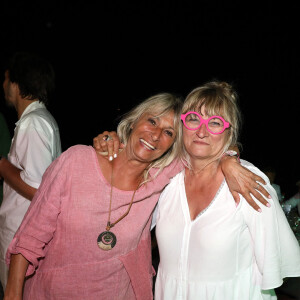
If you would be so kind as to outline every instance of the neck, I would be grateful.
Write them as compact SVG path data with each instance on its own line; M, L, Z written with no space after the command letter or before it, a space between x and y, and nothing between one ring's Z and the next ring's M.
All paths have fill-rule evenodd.
M142 163L135 160L131 160L127 158L126 151L122 151L117 158L112 161L113 174L113 178L114 186L120 189L125 190L134 190L137 186L142 180L145 169L149 166L149 163Z
M211 173L218 169L220 162L220 161L221 160L213 158L215 159L207 159L203 160L195 159L191 159L191 166L190 173L195 175L200 173L202 174L207 172Z
M202 165L201 164L201 168L198 164L196 169L194 169L185 168L185 183L191 186L196 185L198 189L201 188L205 188L211 185L211 183L215 182L219 176L223 177L223 173L222 172L221 167L218 161L215 161L208 164ZM194 165L194 168L195 168L195 162L194 164L192 162L192 166Z
M24 98L19 98L16 103L16 108L15 106L18 115L18 119L20 119L23 113L28 106L32 103L39 100L35 99L36 100L28 100Z

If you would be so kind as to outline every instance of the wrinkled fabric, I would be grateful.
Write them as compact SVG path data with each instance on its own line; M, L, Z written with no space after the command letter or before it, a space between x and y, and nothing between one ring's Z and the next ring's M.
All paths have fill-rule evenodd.
M198 215L196 219L191 220L185 191L184 176L184 171L174 177L161 195L158 205L156 221L156 233L160 256L160 261L155 289L155 300L193 300L197 299L206 300L248 300L277 299L273 289L281 285L285 277L300 277L300 248L281 208L275 190L269 183L267 177L255 167L246 161L242 161L243 165L266 180L266 189L273 198L268 200L271 205L270 209L260 204L262 212L260 213L254 210L240 194L240 205L236 206L225 180L223 182L209 206Z
M164 170L154 181L148 183L137 190L132 207L128 215L110 230L116 235L117 241L116 246L107 252L97 246L97 239L100 233L105 231L108 215L111 187L101 172L96 153L92 147L79 145L70 148L51 164L44 175L42 183L35 196L7 252L7 264L12 254L21 253L30 263L27 272L27 278L24 291L24 300L47 299L81 299L145 300L152 299L152 282L153 270L151 262L151 249L150 230L151 216L161 191L168 182L170 177L174 176L182 167L175 162ZM123 191L113 187L111 221L116 220L125 213L131 200L133 191Z

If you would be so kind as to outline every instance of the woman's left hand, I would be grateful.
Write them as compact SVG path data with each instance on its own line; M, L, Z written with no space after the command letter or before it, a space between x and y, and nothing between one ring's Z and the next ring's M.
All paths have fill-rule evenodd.
M257 211L261 211L260 207L257 204L252 197L251 194L264 205L269 207L270 205L266 199L262 195L268 198L272 198L267 191L261 184L266 184L265 180L241 165L236 159L237 158L227 156L222 158L221 163L222 170L225 176L226 181L236 203L238 205L240 199L239 194L241 194L252 207Z

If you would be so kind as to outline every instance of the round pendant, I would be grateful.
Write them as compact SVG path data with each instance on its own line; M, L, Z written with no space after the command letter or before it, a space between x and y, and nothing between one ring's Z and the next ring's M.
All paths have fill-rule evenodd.
M115 234L109 231L103 231L98 237L97 241L98 247L102 249L103 250L111 250L116 244L117 240Z

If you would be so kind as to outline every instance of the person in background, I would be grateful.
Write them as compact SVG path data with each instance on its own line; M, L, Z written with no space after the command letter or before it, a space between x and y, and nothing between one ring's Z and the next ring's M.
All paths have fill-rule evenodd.
M237 95L231 85L225 82L211 81L191 91L184 102L182 112L182 141L181 158L185 166L184 170L174 177L161 195L153 219L153 225L156 224L156 234L160 257L155 289L155 300L179 299L192 300L196 299L217 300L249 300L276 299L274 289L283 283L283 278L300 276L300 248L280 206L276 192L269 182L267 176L249 162L241 160L242 164L251 171L264 178L267 183L266 188L271 196L269 208L261 206L261 214L250 208L242 195L239 205L235 205L220 166L220 159L230 146L237 144L240 116L237 101Z
M169 182L183 167L180 161L176 159L181 140L179 128L180 124L181 101L169 93L162 93L151 97L139 104L124 116L118 127L118 133L125 146L115 159L110 161L92 147L81 145L73 146L63 153L50 165L22 223L8 249L7 260L9 264L9 277L5 293L5 299L22 299L23 284L26 276L23 299L37 300L44 299L81 299L152 300L152 282L153 270L151 262L151 238L150 229L152 213L160 193ZM243 168L237 163L235 158L224 157L222 163L229 185L244 178L241 188L247 195L254 194L260 195L257 189L257 181L265 182L262 178Z
M0 157L5 156L3 157L7 157L7 153L8 154L11 142L11 138L10 133L8 128L7 123L2 113L0 111ZM3 181L4 180L0 179L0 207L2 202L3 196Z
M3 201L0 208L0 278L3 289L5 289L8 273L8 269L5 260L5 256L8 246L20 224L30 204L33 197L41 182L43 174L52 161L60 155L61 151L61 145L58 125L53 117L46 107L49 97L55 86L55 76L54 71L50 63L44 59L34 54L19 52L13 55L5 71L5 78L3 83L4 95L7 104L14 107L17 113L18 118L8 156L8 158L2 157L0 161L0 178L4 179L3 190Z
M7 155L9 151L11 140L11 139L8 127L5 119L2 113L0 111L0 160L2 156L7 157ZM3 181L0 177L0 207L2 202L3 196ZM1 283L0 284L0 300L3 299L3 291Z

